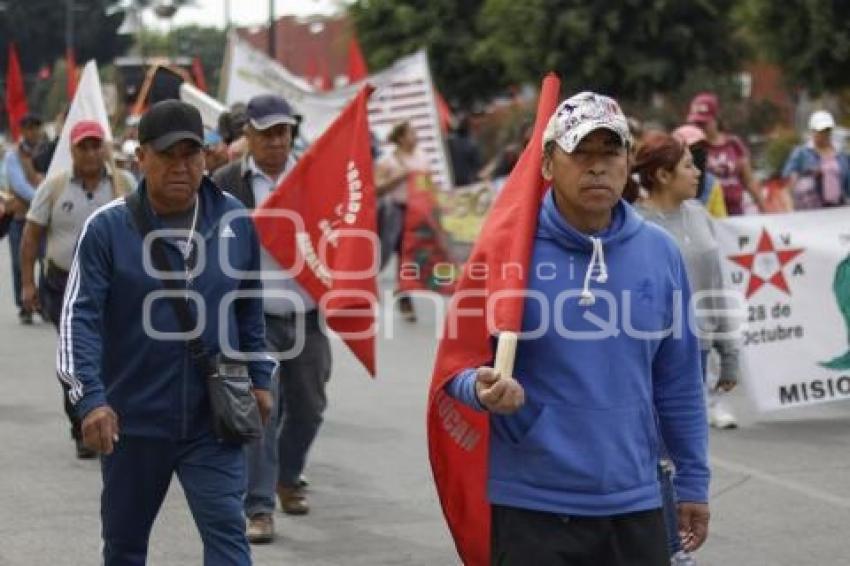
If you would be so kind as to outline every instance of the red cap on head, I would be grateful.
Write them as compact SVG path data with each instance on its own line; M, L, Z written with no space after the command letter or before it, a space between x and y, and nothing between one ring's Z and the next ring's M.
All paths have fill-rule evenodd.
M700 93L694 97L690 104L689 111L686 122L693 123L703 123L717 118L719 111L719 104L717 96L711 93Z
M76 146L80 142L85 139L90 138L101 140L105 139L105 133L101 125L97 122L93 120L81 120L74 125L70 133L70 142L72 146Z

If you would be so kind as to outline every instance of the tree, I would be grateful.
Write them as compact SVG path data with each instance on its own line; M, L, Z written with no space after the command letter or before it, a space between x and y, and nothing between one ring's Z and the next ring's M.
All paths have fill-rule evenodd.
M348 9L355 23L358 36L371 69L379 70L389 65L398 58L422 48L427 48L436 85L452 104L466 106L478 100L486 99L506 85L496 60L476 60L471 56L479 39L476 18L483 0L458 1L454 0L359 0Z
M816 94L826 90L838 90L850 86L850 15L850 3L846 0L788 0L784 2L775 2L771 0L749 0L741 5L739 16L743 26L749 30L751 39L757 49L782 68L790 82L795 86L801 86Z
M56 59L65 55L66 10L64 1L50 0L7 1L5 11L0 13L0 35L3 39L0 59L5 70L6 62L5 42L16 42L19 48L22 67L25 73L32 73L45 66L51 67ZM120 8L121 0L74 0L75 12L74 44L77 61L83 62L94 57L100 63L108 62L126 51L132 40L117 33L124 19L124 13Z
M479 60L494 59L503 66L509 80L516 82L536 82L548 69L561 73L566 91L592 89L629 99L646 101L655 93L677 88L685 81L689 69L700 67L712 73L725 74L735 70L742 56L742 47L729 14L736 0L697 0L686 2L677 0L547 0L484 0L477 27L482 35L473 56Z

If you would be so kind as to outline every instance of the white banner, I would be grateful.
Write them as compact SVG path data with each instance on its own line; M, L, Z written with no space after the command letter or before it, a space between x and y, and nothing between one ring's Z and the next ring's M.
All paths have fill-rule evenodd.
M194 106L198 109L201 115L204 127L215 131L218 127L218 120L221 114L228 109L223 104L187 82L183 82L180 86L180 96L181 100Z
M850 226L847 221L850 207L788 214L748 216L725 219L717 224L725 281L729 288L742 294L746 300L747 316L741 339L744 381L759 409L764 411L797 407L850 398L850 344L848 340L850 325Z
M46 177L52 177L63 172L71 170L72 166L69 137L70 131L79 120L95 120L102 126L106 134L106 145L111 147L112 135L96 63L93 59L87 63L84 68L66 119L64 123L56 149L50 164Z
M433 180L440 187L447 188L451 186L449 165L441 134L432 81L426 53L421 51L400 59L386 70L372 75L366 80L376 88L370 99L369 108L370 129L382 143L394 124L408 120L417 132L420 149L429 160ZM246 102L255 95L273 93L283 96L303 118L301 133L309 142L318 138L359 90L361 82L323 94L313 91L306 81L295 76L265 54L253 48L235 34L231 34L228 41L227 56L220 96L228 105L238 102Z

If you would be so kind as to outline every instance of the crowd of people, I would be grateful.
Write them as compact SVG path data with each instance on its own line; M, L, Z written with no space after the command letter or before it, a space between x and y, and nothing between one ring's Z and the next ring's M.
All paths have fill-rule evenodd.
M250 564L249 544L275 540L275 506L291 516L310 513L306 458L321 428L332 365L330 344L316 301L261 247L250 219L220 224L229 211L258 207L296 166L301 118L282 96L261 94L225 113L216 130L203 127L198 109L180 101L157 102L129 126L114 155L107 145L108 135L96 120L68 124L72 167L45 178L56 143L45 140L42 118L30 114L21 121L22 139L3 159L4 192L0 212L9 243L15 304L20 324L32 324L36 312L58 331L57 373L77 458L102 457L104 563L145 564L149 534L173 474L180 479L202 537L206 564ZM491 368L468 368L452 379L447 392L473 409L493 413L489 494L493 510L493 552L499 564L599 563L604 564L692 564L708 528L707 425L733 429L737 424L723 397L739 383L739 346L735 340L671 339L645 341L627 336L577 345L554 333L520 344L514 376L500 376ZM674 294L723 289L714 219L746 212L747 197L760 212L767 208L744 141L723 129L717 96L706 92L695 97L679 129L636 133L613 99L584 92L561 103L543 137L543 175L551 187L541 206L533 261L565 262L576 255L583 281L529 279L529 287L547 295L576 285L576 310L597 309L593 285L648 289L646 301L660 307L640 309L638 327L659 328ZM217 324L208 320L198 342L162 341L144 330L138 305L162 284L142 258L146 226L173 231L156 252L185 275L182 291L218 305L229 290L265 290L263 297L240 298L228 312L230 336L244 351L274 353L244 364L262 423L262 436L241 446L216 439L205 381L224 345ZM787 211L844 205L850 198L850 157L832 145L833 116L821 109L810 118L811 140L793 150L783 170ZM390 131L391 150L374 157L383 262L402 245L408 176L427 169L413 126L404 121ZM509 156L484 165L465 120L451 135L449 144L456 181L465 183L511 171ZM177 333L185 326L177 308L162 300L149 314L157 329ZM239 243L227 253L242 272L258 272L261 277L247 280L198 255L216 258L223 238ZM727 330L730 322L718 316L697 320L701 331ZM397 303L405 320L417 320L412 298L403 295ZM617 371L588 361L620 359Z

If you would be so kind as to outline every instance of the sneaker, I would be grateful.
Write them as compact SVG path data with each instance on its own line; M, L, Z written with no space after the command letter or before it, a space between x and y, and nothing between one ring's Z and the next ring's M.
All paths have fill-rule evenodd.
M308 478L303 474L301 474L298 479L297 482L297 487L303 490L307 488L310 484Z
M278 484L277 488L277 492L281 508L283 512L289 515L305 515L309 513L309 506L303 489L297 487L289 487Z
M33 325L33 316L32 312L21 309L18 314L19 322L24 325Z
M708 410L709 418L709 423L712 427L723 430L734 429L738 427L737 421L734 415L726 406L722 401L718 400L711 405Z
M261 513L253 516L248 519L246 530L247 537L250 543L255 544L266 544L272 542L275 536L274 529L274 523L272 514Z
M693 555L683 550L681 550L671 557L671 566L696 566L696 561Z
M76 458L83 460L89 460L97 458L97 452L85 446L81 439L75 439L76 453Z

